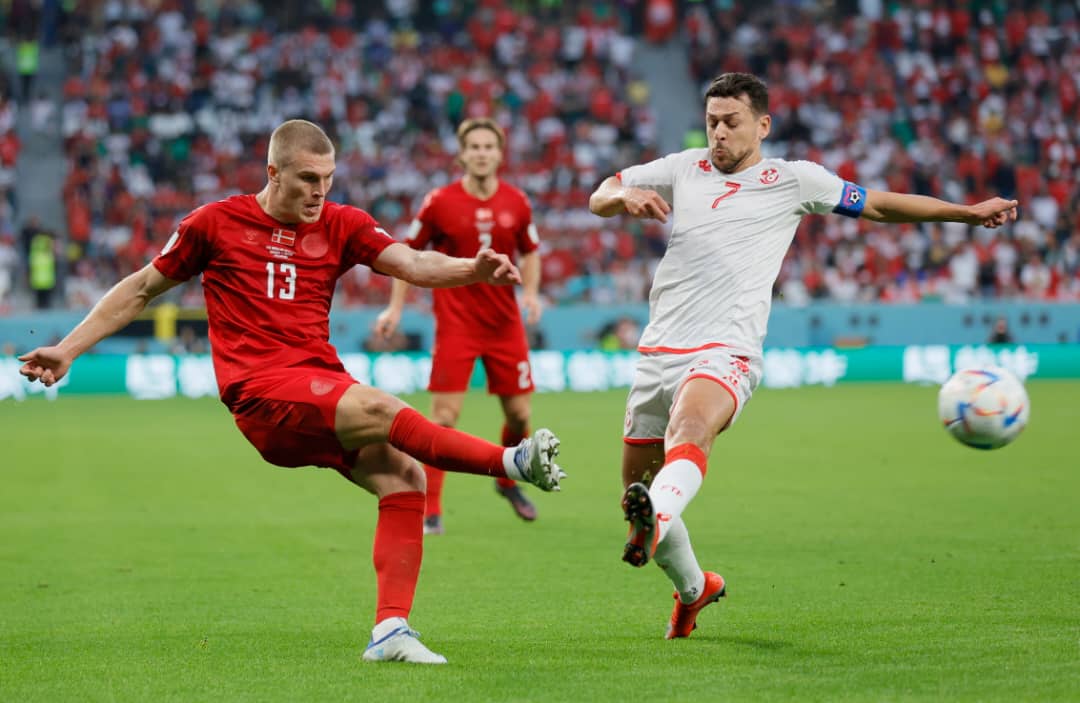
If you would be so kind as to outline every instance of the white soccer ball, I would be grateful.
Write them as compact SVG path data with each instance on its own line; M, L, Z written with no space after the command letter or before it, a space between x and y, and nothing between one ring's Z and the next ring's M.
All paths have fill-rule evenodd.
M1012 442L1025 427L1029 419L1030 405L1026 391L1021 381L1006 369L997 367L960 369L940 388L938 399L938 412L946 430L959 441L971 447L981 449L995 449Z

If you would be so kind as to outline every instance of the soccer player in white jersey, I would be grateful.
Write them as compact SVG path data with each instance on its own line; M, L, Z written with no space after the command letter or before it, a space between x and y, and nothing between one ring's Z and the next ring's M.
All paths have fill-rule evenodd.
M622 559L639 568L654 559L675 586L675 604L665 637L689 637L701 609L725 595L725 580L718 574L701 570L681 515L702 484L714 439L736 420L761 378L762 350L774 283L802 215L834 213L881 222L951 221L996 228L1017 217L1017 201L994 198L972 205L950 203L930 197L871 190L843 180L814 162L762 158L761 142L770 132L767 86L755 75L729 72L714 79L704 97L708 148L691 149L626 169L604 181L589 199L591 212L606 217L624 213L640 218L674 222L667 252L657 268L650 296L650 320L639 343L640 359L627 403L624 432L622 508L631 526Z

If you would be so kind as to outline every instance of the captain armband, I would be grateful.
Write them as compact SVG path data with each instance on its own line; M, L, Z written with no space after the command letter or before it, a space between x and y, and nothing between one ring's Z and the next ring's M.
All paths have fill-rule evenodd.
M834 207L833 212L844 216L854 218L858 218L862 214L866 201L866 189L851 182L844 181L841 196L838 204Z

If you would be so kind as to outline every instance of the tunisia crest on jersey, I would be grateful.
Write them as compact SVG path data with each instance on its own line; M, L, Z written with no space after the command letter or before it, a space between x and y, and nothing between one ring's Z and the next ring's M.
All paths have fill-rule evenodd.
M286 245L292 247L295 243L295 232L279 228L273 230L270 238L272 243Z
M777 168L767 168L760 173L760 182L767 185L770 185L776 182L779 178L779 174Z

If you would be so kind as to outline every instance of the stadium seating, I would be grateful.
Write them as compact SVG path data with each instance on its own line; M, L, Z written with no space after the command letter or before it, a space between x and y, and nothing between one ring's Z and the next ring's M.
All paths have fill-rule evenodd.
M655 157L657 130L668 129L649 106L649 89L631 70L634 43L653 36L629 2L566 2L502 3L483 0L469 16L454 3L390 3L385 13L347 3L284 3L269 12L256 2L227 3L210 14L183 15L177 3L78 3L68 47L69 73L61 116L70 169L64 188L69 236L75 251L66 287L68 305L86 307L113 281L149 260L180 216L198 203L261 188L267 132L282 119L305 116L325 126L340 147L335 199L367 208L390 230L402 233L424 193L455 178L453 127L463 117L491 113L508 129L509 145L504 177L529 192L544 240L544 294L554 302L642 301L666 237L663 227L624 219L603 222L586 211L587 194L599 179L625 165ZM970 202L995 194L1022 199L1021 220L1000 234L959 225L885 226L833 217L805 219L776 284L776 295L793 306L824 298L842 301L960 301L989 297L1080 301L1080 185L1077 122L1080 63L1077 16L1062 4L1054 17L1039 8L998 10L996 4L951 11L929 4L895 10L889 16L846 15L803 4L683 3L680 28L694 82L702 84L722 70L750 70L770 80L774 124L767 154L820 161L843 177L871 187L917 192ZM339 304L383 304L388 298L389 281L357 268L340 283ZM198 305L202 291L195 285L180 289L178 303ZM5 132L0 101L0 144Z

